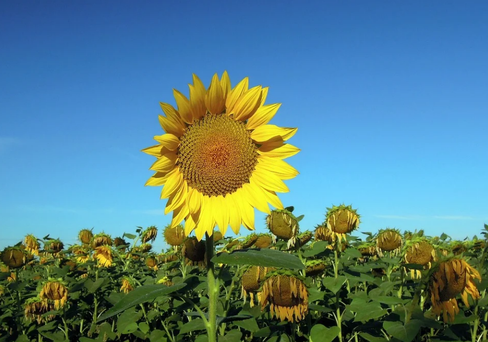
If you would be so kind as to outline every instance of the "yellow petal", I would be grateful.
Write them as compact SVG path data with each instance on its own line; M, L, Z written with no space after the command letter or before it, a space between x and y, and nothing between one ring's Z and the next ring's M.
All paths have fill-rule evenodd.
M255 129L260 126L268 123L274 116L277 112L281 105L280 103L276 103L278 104L273 104L261 106L252 117L249 118L246 125L247 129Z
M256 184L253 179L253 176L250 177L250 183L246 183L242 185L243 194L247 203L259 210L267 214L271 214L269 207L263 194L261 190Z
M281 192L289 192L289 190L285 183L277 176L274 174L263 170L258 168L253 171L251 178L253 178L257 185L261 187L270 191Z
M191 110L190 103L186 96L182 94L182 93L175 89L173 89L173 94L175 98L177 105L178 111L183 121L189 124L193 123L193 118Z
M229 115L233 113L234 107L238 101L242 94L248 90L248 83L249 81L247 77L246 77L233 88L229 93L226 99L226 113Z
M161 150L164 149L162 148L164 147L159 144L140 150L145 153L156 157L160 157L162 154Z
M266 190L267 189L263 189L263 192L267 202L271 204L274 208L279 209L284 209L284 207L281 201L275 192Z
M177 136L176 136L172 134L163 134L165 135L154 136L154 139L160 143L160 144L166 148L171 151L175 151L178 147L180 142Z
M189 209L189 213L192 214L199 212L201 208L203 195L196 189L190 187L187 205Z
M267 97L268 93L269 87L263 87L262 90L261 102L261 106L263 106Z
M181 206L186 200L188 191L188 187L187 183L184 179L181 187L182 188L177 191L171 196L170 197L167 203L165 210L165 214L167 214L177 208Z
M182 191L181 187L183 180L183 176L181 172L180 172L178 168L175 168L168 176L168 178L164 187L163 188L161 195L161 199L170 197L174 193L178 191Z
M177 159L177 155L173 152L169 152L161 156L150 168L150 170L152 170L162 172L168 172L174 168L175 168L175 164Z
M180 224L183 219L188 216L188 211L187 206L183 204L182 206L178 208L173 211L173 216L171 224L171 228L173 228Z
M270 172L272 172L277 175L283 180L291 179L297 176L299 173L297 170L281 159L275 158L271 158L263 156L258 157L258 163L255 167Z
M168 173L166 172L156 172L145 184L145 186L161 186L165 184L168 177Z
M241 220L241 215L239 207L237 203L241 198L240 193L242 189L240 189L230 195L227 195L225 199L228 201L229 219L229 223L231 227L231 228L235 234L238 234L240 229L242 218Z
M218 210L217 211L215 217L216 224L218 225L219 229L223 236L225 235L227 228L229 224L229 216L228 201L222 196L219 196L215 197L215 204Z
M207 196L203 196L202 201L202 209L200 213L198 221L196 225L195 233L199 242L203 237L206 232L211 232L213 231L215 224L213 217L213 210L217 209L213 207L210 202L210 198ZM212 235L211 233L208 234Z
M228 71L224 71L223 75L222 75L220 83L223 91L223 95L224 99L227 99L227 97L230 92L231 88L231 84L230 79L227 72Z
M195 221L194 221L192 216L190 215L186 218L185 223L185 227L184 225L185 232L185 236L187 236L195 229L196 225Z
M250 89L242 95L236 104L233 111L235 120L244 121L251 117L257 110L260 106L261 102L262 90L262 86L257 86Z
M193 85L189 85L190 93L190 98L191 112L194 120L197 120L204 116L206 112L206 109L204 101L205 91L202 95L199 92Z
M284 159L292 156L298 153L301 150L296 147L292 145L288 144L283 144L283 145L279 147L271 148L269 147L273 147L272 145L264 144L258 149L258 153L262 155L267 157Z
M254 223L254 209L251 205L246 202L243 202L239 205L242 217L242 222L247 229L251 230L255 230Z
M262 125L253 130L250 137L257 142L265 142L272 139L277 137L281 137L285 141L292 137L296 132L298 128L293 128L281 127L274 125Z
M211 83L205 97L205 103L206 107L210 113L215 114L220 114L224 111L225 107L225 100L222 88L217 74L214 74L213 79L212 77Z
M161 126L165 132L179 136L183 135L184 129L179 125L173 121L168 118L161 115L159 115L159 122Z
M163 111L166 115L166 117L170 122L172 126L176 127L176 132L167 132L174 134L179 137L180 136L184 133L185 125L183 121L180 116L180 115L172 105L166 103L160 102L160 105Z

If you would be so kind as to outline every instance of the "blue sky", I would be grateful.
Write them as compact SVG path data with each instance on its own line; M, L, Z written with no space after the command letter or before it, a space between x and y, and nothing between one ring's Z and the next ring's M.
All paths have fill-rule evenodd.
M166 227L172 216L163 214L165 202L159 199L160 188L143 186L152 173L148 169L155 159L139 151L154 144L152 136L163 134L158 122L159 101L173 103L173 87L186 94L194 72L207 86L213 74L228 71L233 85L248 75L251 85L270 86L267 103L283 103L271 124L300 128L290 142L303 150L287 161L301 172L299 176L287 182L291 192L280 196L284 204L295 206L295 215L305 214L299 230L310 230L323 221L326 207L341 203L352 204L362 216L360 231L374 232L390 226L403 230L425 229L427 235L448 234L457 239L478 234L488 220L488 159L487 138L488 118L488 1L406 1L254 1L174 2L152 1L1 1L0 6L0 247L17 243L28 233L62 238L66 245L74 243L79 229L90 228L117 236L141 226ZM265 232L264 214L256 214L257 232ZM156 250L166 247L160 235L154 245Z

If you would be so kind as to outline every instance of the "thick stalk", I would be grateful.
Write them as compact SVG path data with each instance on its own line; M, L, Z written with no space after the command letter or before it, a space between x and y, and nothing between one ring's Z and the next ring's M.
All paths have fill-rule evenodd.
M206 324L207 333L209 342L217 342L217 308L219 293L219 283L218 279L215 274L214 264L211 260L213 256L214 252L214 247L213 236L209 236L206 232L206 254L207 270L208 292L209 301L208 308L208 320Z

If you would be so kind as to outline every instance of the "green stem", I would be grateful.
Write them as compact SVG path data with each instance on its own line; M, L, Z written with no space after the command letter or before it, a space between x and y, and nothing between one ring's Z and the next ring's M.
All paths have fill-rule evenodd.
M208 342L217 342L217 308L219 293L219 281L215 274L214 264L211 260L214 253L214 249L213 236L209 236L206 232L206 252L207 270L208 292L209 301L208 312L208 320L206 326L208 337Z

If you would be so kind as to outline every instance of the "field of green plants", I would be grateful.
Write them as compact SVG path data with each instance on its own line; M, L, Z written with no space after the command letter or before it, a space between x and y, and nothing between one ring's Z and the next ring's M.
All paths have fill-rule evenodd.
M351 207L342 205L328 210L326 221L307 231L291 208L273 211L266 221L270 234L253 234L243 237L222 237L218 231L201 241L184 235L182 227L159 229L155 227L137 228L135 232L113 237L84 228L78 234L79 244L67 246L57 239L28 235L16 245L4 249L1 255L0 274L0 341L164 341L206 341L214 326L218 342L257 341L311 341L316 342L339 341L468 341L477 342L488 341L487 254L488 226L480 227L480 237L455 242L448 235L430 236L424 231L404 232L391 228L369 233L358 233L359 216ZM151 250L155 239L164 239L171 248L162 253ZM211 293L216 297L214 310Z

